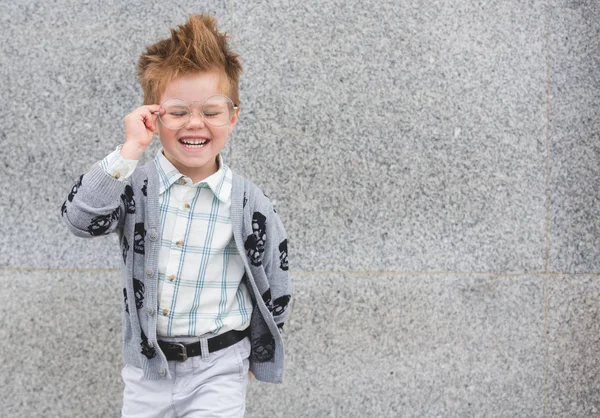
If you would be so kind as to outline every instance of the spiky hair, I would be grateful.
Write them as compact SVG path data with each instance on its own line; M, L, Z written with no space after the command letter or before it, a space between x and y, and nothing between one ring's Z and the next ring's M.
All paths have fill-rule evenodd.
M183 25L179 25L177 29L171 29L171 36L158 42L148 46L138 61L138 78L144 92L144 104L157 104L168 83L178 77L201 72L215 70L224 71L227 93L234 103L239 105L239 79L242 69L238 55L231 51L227 42L227 34L219 32L215 18L207 15L198 14L189 16L188 21Z

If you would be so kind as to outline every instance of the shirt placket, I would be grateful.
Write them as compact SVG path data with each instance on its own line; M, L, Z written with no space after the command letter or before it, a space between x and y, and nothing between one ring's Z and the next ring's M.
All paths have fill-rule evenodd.
M186 233L191 226L191 204L197 188L175 184L171 187L172 191L171 199L169 203L169 208L177 208L176 213L169 214L175 217L171 239L169 245L168 260L166 264L165 275L160 296L159 309L159 317L167 333L171 334L174 327L174 313L180 311L177 298L180 289L182 277L181 276L183 264L186 262Z

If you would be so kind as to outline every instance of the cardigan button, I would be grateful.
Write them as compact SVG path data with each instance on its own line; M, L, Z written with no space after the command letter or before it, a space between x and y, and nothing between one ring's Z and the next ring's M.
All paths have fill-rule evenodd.
M163 368L162 367L159 371L159 375L162 377L164 377L166 374L166 370Z
M157 235L155 230L153 229L151 229L149 233L150 240L155 241L157 239Z
M147 312L149 316L153 316L154 314L154 309L151 307L150 306L147 310Z
M148 267L145 272L148 277L152 277L153 275L153 270L149 268Z

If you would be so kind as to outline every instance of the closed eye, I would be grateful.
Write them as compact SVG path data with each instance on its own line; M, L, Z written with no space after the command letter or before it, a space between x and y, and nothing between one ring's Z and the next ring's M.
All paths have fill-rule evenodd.
M172 112L168 114L170 115L168 116L177 117L184 117L188 115L188 112Z

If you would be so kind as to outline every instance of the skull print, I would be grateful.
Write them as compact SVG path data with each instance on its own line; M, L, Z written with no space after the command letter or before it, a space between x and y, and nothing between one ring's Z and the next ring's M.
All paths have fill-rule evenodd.
M262 298L266 306L271 310L271 292L269 288L262 296Z
M127 253L128 253L130 246L125 235L123 235L122 238L121 243L123 259L124 263L126 264Z
M288 254L287 243L287 239L286 239L279 244L280 258L280 268L285 271L288 271L289 266L288 265Z
M134 233L134 252L140 254L144 254L145 250L145 238L146 232L143 223L136 223Z
M139 280L134 278L133 280L136 308L136 309L140 309L143 307L144 295L145 287L144 283Z
M132 188L130 185L126 185L124 192L121 196L121 200L123 201L126 213L131 214L135 213L136 205L135 206L134 193Z
M284 313L289 303L291 296L287 295L282 296L272 301L271 291L269 288L262 296L263 301L269 310L274 316L278 316Z
M266 236L266 219L264 215L259 212L255 212L253 216L252 225L252 234L248 236L245 242L245 249L252 265L259 266L262 264L262 256L265 250Z
M77 193L82 184L83 175L81 175L79 179L72 189L68 196L68 201L71 202L72 202L74 197Z
M156 351L154 347L152 347L148 344L148 340L145 334L142 329L141 334L141 345L142 349L141 353L149 359L153 359L156 355Z
M93 218L90 225L88 227L88 231L91 235L96 236L104 234L107 232L112 224L110 213L109 215L100 215Z
M274 300L273 304L272 311L273 316L278 316L283 314L287 308L288 305L291 298L291 296L289 295L284 295Z
M275 343L274 339L271 334L265 334L257 338L252 340L252 352L251 356L253 361L258 363L271 362L273 361L275 352Z
M147 191L148 179L146 179L145 178L144 183L141 189L141 190L144 196L147 196Z
M97 216L92 219L91 223L87 228L89 233L94 236L106 234L109 230L113 222L114 221L119 219L121 214L121 209L119 205L111 214Z
M126 288L123 288L123 294L124 300L125 310L129 315L128 298L127 296L127 292Z

